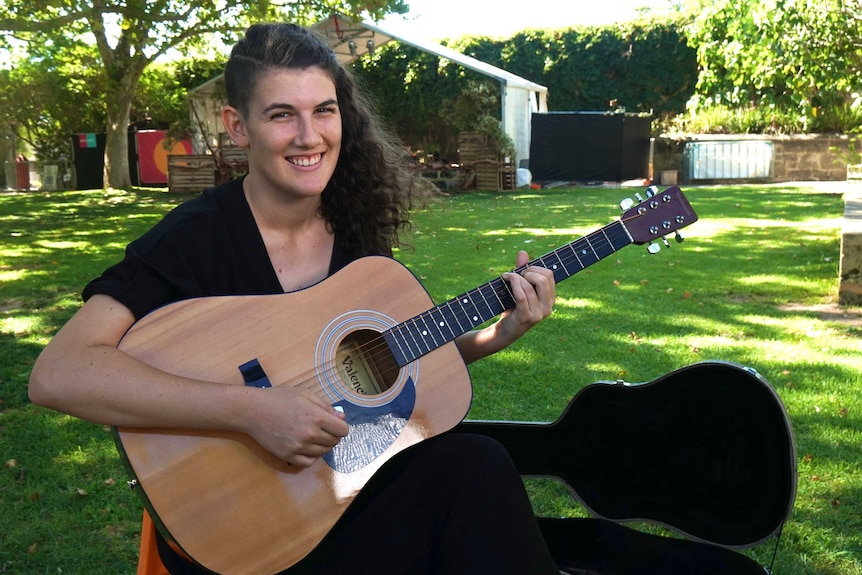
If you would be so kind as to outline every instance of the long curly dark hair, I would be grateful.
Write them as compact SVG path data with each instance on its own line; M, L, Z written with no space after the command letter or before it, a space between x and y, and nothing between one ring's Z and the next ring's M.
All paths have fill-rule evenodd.
M360 88L350 72L340 64L331 48L313 32L292 23L254 24L247 30L244 38L235 45L225 69L225 84L228 103L245 115L259 76L273 69L304 69L315 66L321 69L333 80L342 120L342 142L338 164L321 198L321 215L327 220L345 251L354 256L391 254L393 246L401 245L399 233L410 227L410 209L426 202L433 193L433 186L417 176L407 152L394 135L383 127L365 90Z

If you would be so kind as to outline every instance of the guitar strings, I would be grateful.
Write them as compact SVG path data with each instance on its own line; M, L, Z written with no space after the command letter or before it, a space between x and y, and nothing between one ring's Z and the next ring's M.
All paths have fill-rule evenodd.
M462 305L455 305L460 301L468 301L484 322L511 308L508 302L515 303L508 284L501 276L483 285L405 321L356 346L356 352L362 354L371 364L378 366L391 359L393 352L384 337L388 333L396 334L406 330L413 344L404 336L400 336L405 348L411 351L411 359L406 365L454 339L476 326ZM517 274L533 264L550 269L549 260L560 264L567 278L617 251L632 242L627 232L621 224L622 219L544 255L512 271ZM319 384L317 375L318 369L313 369L297 375L301 378L295 386L321 392L319 397L329 400L328 394ZM433 330L429 330L429 318L433 318L435 311L448 308L451 312L458 325L457 333L449 321L441 325L434 321L430 324L437 328L440 342L433 336ZM329 378L338 379L337 361L331 360L319 365L319 371ZM486 297L483 288L491 288L495 302L501 309L492 306ZM425 336L417 340L413 334L422 332L421 326L425 327L425 332L432 335L430 343ZM581 258L592 254L587 263ZM449 335L444 332L443 326L448 327ZM464 329L461 321L470 327ZM609 253L603 253L610 247ZM420 326L417 333L415 326Z

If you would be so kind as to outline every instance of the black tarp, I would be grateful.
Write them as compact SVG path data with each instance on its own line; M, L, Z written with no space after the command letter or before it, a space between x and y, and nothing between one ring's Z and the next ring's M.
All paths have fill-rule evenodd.
M556 181L588 182L605 181L617 182L648 177L649 150L651 118L632 114L593 112L552 112L532 115L532 128L529 166L533 181L541 182Z
M75 189L81 190L90 189L101 189L103 185L104 159L106 144L106 133L79 133L71 136L74 163L76 176ZM128 153L130 170L130 177L132 185L140 185L137 164L138 160L134 132L130 131L128 136L129 142L129 149Z

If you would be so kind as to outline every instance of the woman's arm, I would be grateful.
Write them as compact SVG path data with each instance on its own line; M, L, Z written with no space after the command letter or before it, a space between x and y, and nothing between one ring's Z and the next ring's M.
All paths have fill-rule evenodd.
M309 465L318 457L329 451L348 431L342 415L313 395L289 386L281 386L265 389L193 380L160 371L117 349L118 343L134 321L134 315L124 306L109 296L96 295L89 300L56 335L40 355L31 373L29 393L32 402L93 422L124 427L142 427L233 430L249 434L265 448L281 459L299 465Z

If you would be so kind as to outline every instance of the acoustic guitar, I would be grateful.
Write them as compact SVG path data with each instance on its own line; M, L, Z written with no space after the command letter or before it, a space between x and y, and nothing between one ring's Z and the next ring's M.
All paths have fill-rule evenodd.
M175 429L117 428L115 436L119 450L133 477L132 484L143 499L161 532L204 568L228 575L270 575L296 564L321 541L376 470L400 450L453 428L465 417L472 399L471 378L453 340L515 306L507 282L500 277L436 306L409 269L389 257L366 257L355 261L322 282L303 290L277 295L208 297L181 301L159 308L136 322L119 343L119 349L163 371L199 380L261 387L287 385L308 388L344 413L351 431L331 452L308 468L292 467L274 457L248 436L239 433ZM640 203L629 202L618 220L526 264L552 269L555 281L561 281L630 244L649 244L654 252L659 240L698 220L690 204L677 186L661 192L651 189Z

